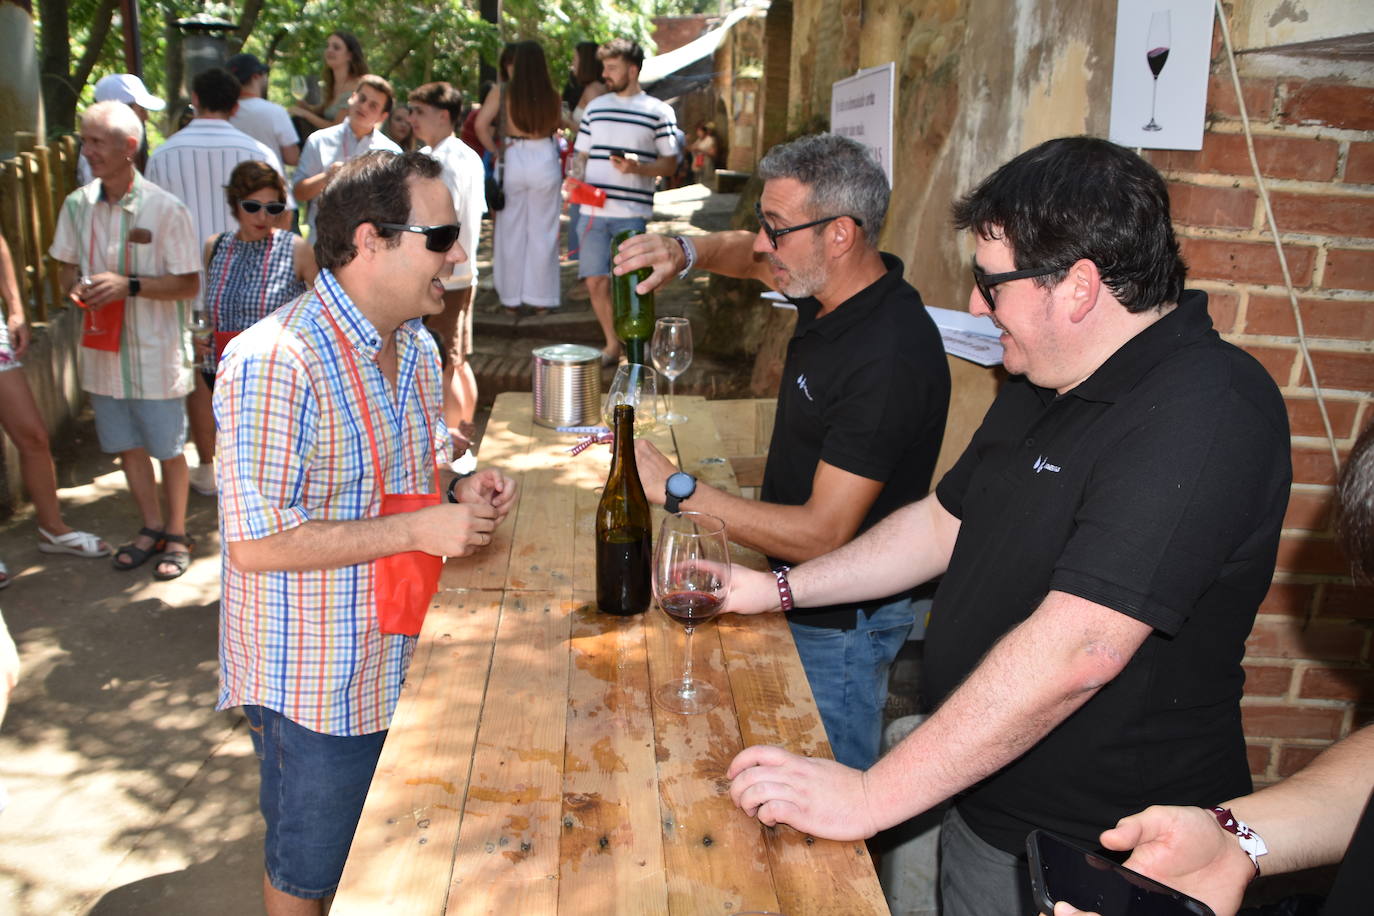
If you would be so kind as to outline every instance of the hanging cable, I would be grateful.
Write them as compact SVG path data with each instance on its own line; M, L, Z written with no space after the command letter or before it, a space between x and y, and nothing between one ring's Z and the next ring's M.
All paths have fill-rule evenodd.
M1263 204L1267 223L1273 239L1295 322L1296 335L1322 420L1336 471L1339 473L1340 462L1338 448L1318 377L1309 352L1302 316L1285 253L1255 150L1247 111L1238 73L1225 10L1220 0L1214 0L1221 31L1250 161L1256 182L1259 196Z

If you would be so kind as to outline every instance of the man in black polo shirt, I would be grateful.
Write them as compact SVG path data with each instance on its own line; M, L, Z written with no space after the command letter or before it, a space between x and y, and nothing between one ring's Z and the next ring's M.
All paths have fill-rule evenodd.
M915 289L903 279L903 262L875 247L890 196L884 172L859 143L824 133L773 148L761 163L760 232L720 232L690 240L643 235L626 242L616 260L617 275L649 264L655 273L640 286L646 290L695 264L717 273L769 282L796 303L799 319L787 353L760 501L743 499L697 483L677 468L646 440L637 442L637 464L649 499L724 518L730 538L767 554L774 566L807 560L830 551L927 492L941 444L951 384L940 338ZM890 664L913 626L910 586L858 601L801 605L789 616L793 634L836 759L855 767L869 767L877 758Z
M1276 386L1257 362L1212 331L1204 293L1183 290L1185 269L1170 224L1166 185L1154 169L1130 151L1093 137L1050 141L1009 161L954 208L956 225L973 230L975 287L969 309L998 323L1011 380L1000 393L968 448L930 497L897 512L853 543L792 571L789 584L798 603L861 600L943 575L926 638L926 694L940 705L926 722L866 773L763 746L745 749L729 767L734 800L749 813L827 837L863 838L954 796L942 835L942 896L945 916L1032 913L1023 852L1026 832L1043 826L1092 847L1101 831L1150 802L1208 806L1247 792L1250 784L1239 712L1244 642L1272 574L1290 479L1287 416ZM755 613L781 604L774 577L740 570L727 609Z

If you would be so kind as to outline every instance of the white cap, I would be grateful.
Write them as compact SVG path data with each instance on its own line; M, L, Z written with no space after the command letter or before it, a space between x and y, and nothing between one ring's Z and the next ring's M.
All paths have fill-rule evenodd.
M150 111L162 111L166 106L165 101L149 92L140 78L131 74L122 73L107 75L98 81L95 87L95 102L115 101L138 105Z

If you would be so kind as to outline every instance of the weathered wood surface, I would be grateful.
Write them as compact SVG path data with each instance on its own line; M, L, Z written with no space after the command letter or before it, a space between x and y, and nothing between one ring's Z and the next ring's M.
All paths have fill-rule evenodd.
M499 395L481 449L482 464L498 466L521 483L520 500L491 548L474 557L448 562L434 608L426 621L334 905L335 914L707 914L725 916L740 912L879 914L888 913L864 844L814 840L788 828L765 828L731 804L725 772L732 757L746 745L772 742L809 755L830 756L829 746L785 622L780 615L722 618L695 631L695 671L722 691L723 703L703 716L672 715L651 703L653 688L680 675L684 631L658 610L626 619L598 613L594 605L593 514L610 459L605 445L568 455L575 438L532 424L528 393ZM731 444L757 445L772 405L750 400L733 414L752 426L745 436L718 437L713 403L683 396L680 408L693 419L676 428L684 468L721 487L736 489L728 457ZM664 427L649 434L666 455L673 455L671 435ZM762 569L759 555L735 549L735 560Z

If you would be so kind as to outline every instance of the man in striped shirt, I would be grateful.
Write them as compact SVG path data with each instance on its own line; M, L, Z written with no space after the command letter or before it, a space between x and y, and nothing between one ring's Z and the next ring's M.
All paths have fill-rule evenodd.
M243 706L261 763L261 809L267 824L264 891L268 914L318 913L338 880L414 646L415 638L381 632L376 587L377 563L412 550L435 556L464 556L486 545L513 502L515 483L493 470L458 479L445 469L450 446L441 408L441 377L437 348L419 318L443 311L442 273L464 260L451 194L441 180L441 165L426 155L374 151L341 167L320 199L316 251L321 270L313 288L234 339L221 362L214 397L221 444L220 513L224 548L220 629L221 690L217 708ZM401 515L382 515L383 494L434 494L436 487L449 498Z
M199 74L192 83L192 100L198 116L156 149L149 160L146 178L183 201L192 214L196 245L237 227L224 192L234 168L243 161L263 161L285 177L277 152L232 125L229 119L237 110L240 84L228 71L216 67ZM197 373L186 403L191 435L200 463L190 471L190 487L207 496L215 493L214 457L215 437L209 388ZM280 227L290 226L290 209L281 215ZM295 205L288 197L288 207Z
M676 118L670 105L643 92L638 81L645 53L636 42L621 38L606 43L597 51L603 67L603 80L610 91L589 102L574 147L576 155L570 174L606 192L603 206L581 205L576 232L580 241L579 276L586 279L592 305L605 337L604 362L611 363L621 348L613 328L610 277L611 242L615 234L628 229L644 230L650 218L656 177L672 175L677 168Z

